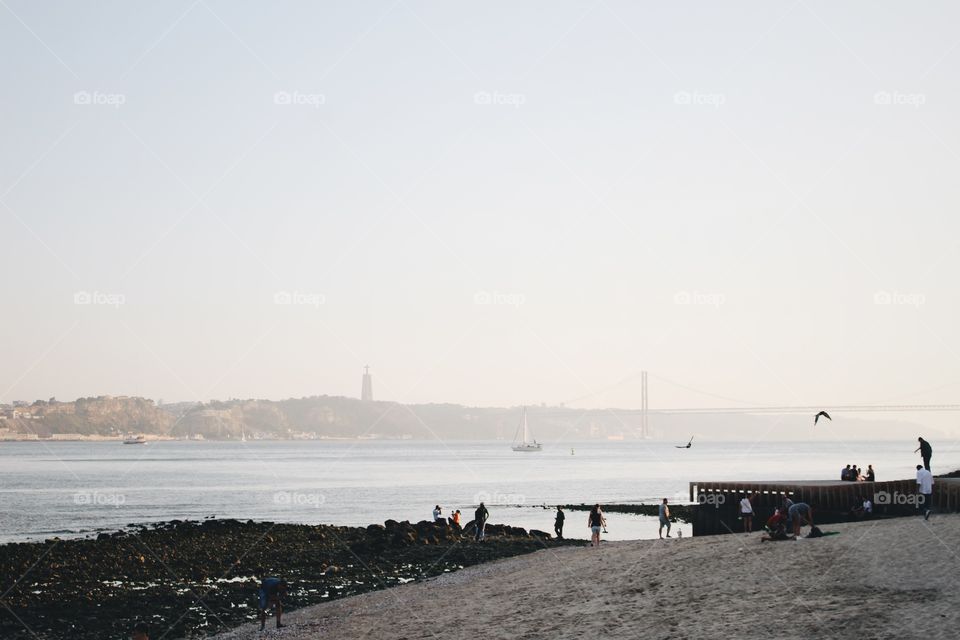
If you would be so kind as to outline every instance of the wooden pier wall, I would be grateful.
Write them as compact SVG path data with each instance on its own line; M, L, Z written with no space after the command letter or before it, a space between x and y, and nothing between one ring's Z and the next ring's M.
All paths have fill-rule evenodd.
M743 531L742 523L739 519L739 502L744 495L753 494L754 531L760 530L786 495L796 502L804 502L812 506L815 523L843 522L857 519L849 516L850 508L863 502L858 496L870 498L874 506L874 517L918 515L916 479L876 482L807 481L737 482L693 482L689 483L690 499L696 506L693 527L693 535L709 535ZM934 512L952 512L960 510L960 479L936 478L932 498Z

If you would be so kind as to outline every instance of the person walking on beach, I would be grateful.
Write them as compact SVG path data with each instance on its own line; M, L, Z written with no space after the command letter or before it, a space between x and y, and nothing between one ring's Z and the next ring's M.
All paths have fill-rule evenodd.
M558 504L557 509L554 530L555 528L555 533L558 539L563 539L563 528L565 519L565 515L560 506Z
M267 576L263 568L258 568L255 573L256 577L262 581L258 592L258 605L260 617L260 630L263 631L265 627L267 611L272 605L276 611L276 626L278 629L286 626L281 624L282 610L282 596L287 592L287 583L278 577Z
M745 495L740 502L740 512L743 520L744 530L745 533L752 533L752 523L753 511L752 504L753 494L750 495Z
M134 625L131 637L132 640L149 640L148 626L143 622L139 622Z
M485 535L484 531L486 522L489 517L489 512L482 501L475 512L476 540L479 542L484 540Z
M924 515L924 520L928 519L932 511L932 495L934 482L934 478L930 470L921 465L917 465L917 478L918 492L920 496L918 503L918 508Z
M794 535L799 537L801 528L805 523L813 528L814 523L812 513L812 508L807 503L801 502L796 502L789 507L788 514L788 518L791 522L792 520Z
M592 534L591 539L591 546L598 547L600 546L600 534L602 529L606 527L605 519L599 504L595 504L588 517L588 526L591 530Z
M918 438L920 445L915 451L915 453L919 451L923 460L923 467L928 471L930 471L930 460L932 456L932 447L929 442L921 437Z
M664 498L658 508L659 526L660 524L658 532L660 539L663 539L663 527L666 526L667 530L666 537L672 537L670 534L671 524L669 519L670 515L668 504L668 499Z

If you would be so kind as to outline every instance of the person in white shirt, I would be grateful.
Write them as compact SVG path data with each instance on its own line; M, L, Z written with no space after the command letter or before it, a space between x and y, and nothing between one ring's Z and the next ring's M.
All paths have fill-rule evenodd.
M921 496L921 500L918 504L918 509L923 512L925 519L929 519L932 509L932 494L934 482L934 478L931 471L923 467L923 465L917 465L917 478L918 492Z
M753 513L752 502L753 494L743 497L740 502L740 513L743 520L744 528L744 532L748 533L752 532L752 521Z
M436 505L432 513L434 523L435 522L439 522L441 519L442 511L440 506Z

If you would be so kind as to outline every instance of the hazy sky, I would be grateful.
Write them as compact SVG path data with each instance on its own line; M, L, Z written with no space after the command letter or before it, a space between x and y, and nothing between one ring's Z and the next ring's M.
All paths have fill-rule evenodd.
M173 400L359 393L362 365L371 364L378 399L499 405L565 401L584 406L639 406L639 370L649 369L652 407L726 404L667 383L664 379L750 403L952 402L960 389L958 169L960 165L960 41L957 3L849 2L658 3L622 2L230 2L223 0L68 2L1 1L0 6L0 220L3 319L0 343L0 401L124 393Z

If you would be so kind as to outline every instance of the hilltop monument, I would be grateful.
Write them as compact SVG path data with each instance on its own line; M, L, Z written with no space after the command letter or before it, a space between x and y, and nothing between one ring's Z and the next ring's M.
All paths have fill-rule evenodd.
M369 366L365 366L365 370L362 379L362 383L361 400L366 401L373 401L372 376L369 372Z

